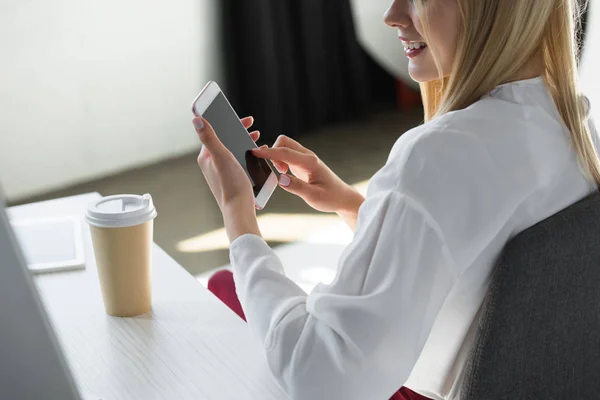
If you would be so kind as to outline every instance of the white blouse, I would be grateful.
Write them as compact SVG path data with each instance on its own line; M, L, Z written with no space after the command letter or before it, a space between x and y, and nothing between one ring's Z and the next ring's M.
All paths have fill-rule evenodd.
M550 216L596 190L595 183L580 170L569 135L560 120L550 95L540 77L502 85L468 108L441 116L402 135L394 145L386 164L370 181L366 200L360 208L354 239L340 258L336 279L329 285L320 284L309 295L284 275L284 267L277 256L259 236L246 234L231 243L230 254L238 294L250 328L264 347L271 370L278 382L291 399L310 400L386 400L403 385L425 396L435 399L454 399L461 380L461 372L472 343L476 317L489 283L492 268L507 241L521 231Z

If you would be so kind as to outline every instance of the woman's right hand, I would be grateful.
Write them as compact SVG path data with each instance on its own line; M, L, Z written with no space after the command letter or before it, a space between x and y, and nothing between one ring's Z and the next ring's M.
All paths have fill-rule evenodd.
M364 197L355 189L343 181L328 167L318 157L314 152L306 148L296 141L286 136L280 135L271 149L264 147L252 150L256 157L272 160L273 164L281 174L279 184L283 189L300 197L311 207L321 212L337 212L354 231L359 206L364 202ZM289 174L289 170L293 175Z

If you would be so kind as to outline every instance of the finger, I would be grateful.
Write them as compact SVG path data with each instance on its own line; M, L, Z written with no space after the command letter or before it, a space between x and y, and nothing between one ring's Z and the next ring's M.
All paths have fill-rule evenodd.
M302 198L306 200L306 199L311 197L311 194L316 190L311 185L292 175L286 174L282 174L279 178L279 186L285 190Z
M240 120L243 125L246 129L248 129L252 126L254 122L254 118L252 116L248 116L248 117L243 118Z
M219 139L216 134L214 130L210 124L207 120L201 117L195 117L192 122L201 141L203 145L213 157L217 157L221 154L223 154L228 151Z
M280 135L275 142L273 146L274 148L279 147L286 147L308 154L313 152L303 146L298 142L293 139L288 137L284 135ZM273 164L280 173L288 173L289 167L286 163L273 161Z
M286 163L280 162L272 162L273 166L277 169L279 173L287 173L289 169L289 167ZM260 149L268 148L268 145L264 145L257 147Z
M272 147L287 147L302 153L306 153L308 154L313 152L303 146L298 142L291 138L284 135L279 135Z
M202 146L202 148L197 158L197 163L200 167L202 169L207 166L210 161L210 154L204 146Z
M279 172L283 174L283 173L287 173L289 169L289 167L286 163L280 162L272 162L275 167L278 171Z
M316 166L317 158L314 154L300 153L302 152L285 147L275 148L253 149L253 153L256 157L269 159L274 162L282 162L289 165L298 166L307 169L312 169Z
M259 139L260 135L260 132L258 131L254 131L249 134L253 141L255 142Z

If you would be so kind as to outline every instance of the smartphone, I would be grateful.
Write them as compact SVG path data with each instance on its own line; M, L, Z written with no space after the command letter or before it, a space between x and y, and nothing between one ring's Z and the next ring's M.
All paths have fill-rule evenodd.
M276 173L267 161L256 157L252 154L251 149L257 147L246 129L242 124L238 116L216 82L209 81L192 103L192 111L195 116L201 116L210 122L220 140L232 153L244 169L252 184L255 200L256 209L262 210L271 196L278 184L278 179Z

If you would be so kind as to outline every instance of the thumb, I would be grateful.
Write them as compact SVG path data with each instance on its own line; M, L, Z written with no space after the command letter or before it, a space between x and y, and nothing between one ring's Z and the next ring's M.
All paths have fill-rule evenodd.
M302 198L306 200L314 192L314 188L309 184L294 176L287 174L281 174L279 180L279 186L285 190Z
M217 155L227 149L225 147L217 136L214 130L210 124L207 120L201 117L195 117L192 121L201 142L212 155Z

